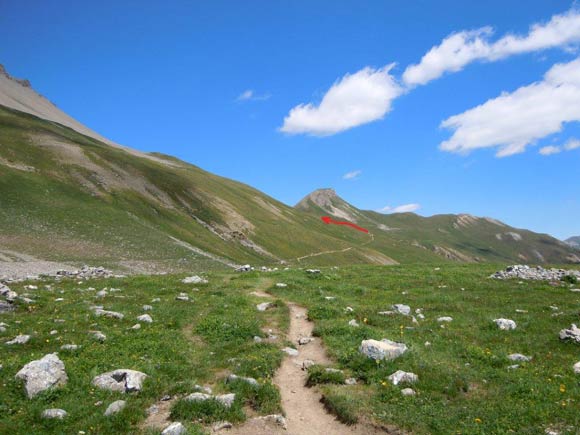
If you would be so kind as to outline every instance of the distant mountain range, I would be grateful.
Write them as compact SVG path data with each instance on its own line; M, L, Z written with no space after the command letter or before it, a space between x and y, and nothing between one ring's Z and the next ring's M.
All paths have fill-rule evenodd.
M580 262L579 253L568 245L549 236L511 227L494 219L466 215L439 215L425 218L411 213L385 215L359 209L343 200L331 189L321 189L311 193L293 208L247 185L209 173L198 167L160 153L143 153L111 142L76 121L33 90L28 82L15 79L0 68L0 259L16 252L50 260L113 263L139 270L187 268L194 264L210 267L245 263L262 264L332 265L365 263L382 264L455 261L470 262L482 261L548 263ZM325 224L321 219L325 215L366 227L370 233L364 233L349 227Z
M575 237L571 237L565 240L565 243L575 248L580 249L580 236L573 236Z

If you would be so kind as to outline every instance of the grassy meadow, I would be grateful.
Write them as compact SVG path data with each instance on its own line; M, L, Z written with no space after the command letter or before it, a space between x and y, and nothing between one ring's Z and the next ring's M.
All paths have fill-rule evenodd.
M203 433L211 422L227 420L237 424L252 416L281 412L279 393L271 380L284 355L279 349L289 344L284 338L289 322L286 300L308 308L308 314L341 374L326 373L320 366L312 366L308 382L323 393L325 406L345 423L370 422L379 425L395 425L412 434L540 434L549 429L572 435L580 425L580 386L571 366L580 360L580 345L560 342L557 332L579 321L580 293L572 293L568 284L551 285L545 282L496 281L487 277L500 266L487 265L363 266L323 269L320 275L310 275L301 270L239 274L215 272L206 274L209 284L181 284L182 274L105 280L19 283L10 288L35 300L30 306L19 302L16 312L0 315L8 327L0 336L3 342L23 333L33 336L26 345L1 346L0 358L0 433L22 434L37 433L160 433L143 427L147 409L165 395L179 398L196 391L195 385L211 386L215 394L237 392L235 403L229 410L214 402L198 404L175 399L171 411L172 419L185 423L192 434ZM27 399L21 382L13 377L25 363L56 351L65 364L69 380L65 387L48 391L31 400ZM90 385L94 376L118 368L141 370L149 375L140 394L107 393ZM410 350L396 360L376 363L357 352L362 339L384 339L404 342ZM400 390L408 385L391 386L387 377L399 369L417 374L420 380L411 386L417 395L405 397ZM377 314L390 309L392 304L406 304L426 317L413 322L412 316ZM252 294L256 289L272 293L275 308L259 313L254 306L264 300ZM96 317L89 307L95 304L125 314L122 320ZM47 408L64 408L69 414L64 420L43 420L39 415ZM122 398L128 405L120 414L107 418L103 414L109 403ZM143 305L151 305L152 322L132 331ZM517 330L501 332L492 321L501 317L516 320ZM257 388L241 382L225 383L228 373L257 378ZM506 357L514 352L533 357L530 362L512 362ZM101 330L107 337L106 342L96 342L88 331ZM61 344L81 344L78 351L59 351ZM121 289L98 299L95 293L103 288ZM189 294L189 302L174 299L181 291ZM442 315L454 318L449 324L436 321ZM341 384L348 377L357 378L357 385ZM279 339L267 340L269 328ZM24 289L26 284L38 285L38 289ZM347 324L354 318L360 326Z

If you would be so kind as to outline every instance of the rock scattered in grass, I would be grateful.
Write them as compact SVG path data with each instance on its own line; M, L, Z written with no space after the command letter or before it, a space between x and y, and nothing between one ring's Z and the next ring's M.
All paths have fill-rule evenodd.
M209 281L196 275L193 276L184 278L182 281L182 283L187 284L207 284L208 282Z
M390 308L396 312L403 315L409 315L411 311L411 310L410 306L403 304L395 304Z
M143 311L150 311L154 308L150 305L143 305L142 308Z
M416 393L413 389L409 388L405 388L401 390L401 394L404 396L415 396L416 394Z
M306 273L311 274L319 274L322 272L318 269L308 269L307 268Z
M226 408L230 408L233 404L235 400L236 395L233 393L226 394L213 396L214 395L203 393L197 392L191 394L183 399L187 401L202 402L209 400L215 400L221 404Z
M34 397L38 394L50 388L61 386L66 384L68 380L64 364L59 358L56 353L46 355L41 359L32 361L25 365L15 376L15 378L24 380L27 395L30 399Z
M133 330L137 330L141 329L141 324L137 323L138 324L134 324L131 328Z
M287 284L283 283L278 283L277 282L276 287L281 288L286 288L287 286Z
M47 409L42 412L41 417L44 419L57 419L61 420L65 418L68 414L65 410L61 409L55 409Z
M65 344L60 347L61 350L66 351L75 351L79 349L80 349L81 346L74 344Z
M348 325L354 327L358 327L360 326L356 320L357 319L351 319L348 323Z
M94 339L100 342L104 342L106 339L107 338L105 334L104 334L100 331L94 331L90 332L92 333Z
M249 377L246 377L238 376L234 374L230 374L226 379L226 383L234 382L238 380L249 384L253 386L259 386L259 384L257 380L253 378Z
M414 383L418 381L418 376L414 373L402 371L403 370L399 370L387 377L387 379L394 385L397 385L403 383Z
M308 344L314 340L312 337L301 337L300 339L299 337L298 344L300 345L304 345Z
M516 322L510 319L499 318L493 320L497 326L500 330L512 330L516 329L517 325Z
M522 354L516 353L514 354L512 354L508 355L508 359L512 361L524 362L528 362L532 360L532 357L526 356Z
M348 378L346 379L345 380L345 385L355 385L357 384L357 380L354 378Z
M438 317L437 321L441 323L444 322L452 322L453 320L453 318L448 316Z
M114 402L113 402L109 405L104 413L105 416L110 416L118 413L124 409L126 405L126 401L122 400L118 400Z
M182 292L178 296L177 295L175 299L181 301L189 301L189 296L187 294Z
M124 315L121 313L113 311L105 310L101 307L95 307L94 312L95 315L99 317L104 317L116 319L121 320L124 318Z
M380 341L371 339L369 340L363 340L359 348L359 351L366 356L375 360L392 360L404 354L407 350L407 346L403 343L399 343L386 339Z
M514 279L514 278L526 280L538 280L559 281L568 276L574 276L580 279L580 271L575 270L553 269L545 269L539 266L535 267L531 267L526 265L514 265L512 266L508 266L505 270L496 272L490 276L490 278L497 279Z
M275 304L271 302L262 302L264 303L257 304L256 307L258 311L263 312L267 310L275 307Z
M148 323L152 323L153 321L152 317L148 314L144 314L139 316L138 315L137 320L140 322Z
M6 345L25 344L30 340L31 336L29 335L21 335L23 334L16 336L15 338L5 343Z
M580 343L580 329L575 325L577 324L572 324L569 329L562 329L559 334L559 336L560 340L567 341L572 341L578 343Z
M310 359L307 359L302 362L302 368L303 370L307 370L311 367L315 365L315 363L314 361Z
M167 426L161 433L161 435L185 435L187 431L183 424L179 422L174 422Z
M127 369L118 369L113 371L102 374L95 377L92 382L93 385L99 388L111 391L116 391L126 393L141 391L143 382L147 378L146 374L139 371Z

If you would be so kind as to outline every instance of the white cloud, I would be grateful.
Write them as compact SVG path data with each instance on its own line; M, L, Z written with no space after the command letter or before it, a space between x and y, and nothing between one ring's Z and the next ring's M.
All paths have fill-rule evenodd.
M562 151L560 147L556 146L544 146L546 147L542 147L539 151L539 154L546 156L547 156L560 153Z
M490 61L496 61L517 54L542 50L557 47L568 49L570 45L580 42L580 9L573 8L566 13L559 15L554 15L546 24L532 24L526 36L521 36L509 34L494 42L488 41L494 31L489 27L484 27L476 30L454 33L444 39L441 44L433 47L422 58L420 63L408 66L403 75L403 82L410 87L425 84L430 81L440 77L447 72L456 72L461 70L467 65L477 60Z
M567 143L562 146L552 146L554 145L542 147L538 152L542 155L548 156L550 155L557 154L563 151L569 151L580 148L580 140L576 139L570 139Z
M334 84L326 93L318 106L311 103L299 105L293 108L285 118L280 131L291 134L308 134L318 136L330 135L383 118L391 109L391 102L402 93L402 89L390 72L394 65L392 64L380 69L366 67L353 74L347 74Z
M378 212L383 213L402 213L413 212L421 208L420 204L415 203L411 203L411 204L400 205L395 207L386 206L378 210Z
M256 94L254 90L250 89L248 89L241 93L236 99L236 101L263 101L269 99L272 95L268 93L264 94Z
M344 174L342 178L345 180L353 180L358 178L362 173L362 171L360 170L355 170Z
M564 145L564 149L567 151L569 151L580 148L580 140L576 139L571 139Z
M441 123L441 127L453 130L451 138L441 143L440 150L465 154L475 149L499 147L496 157L503 157L523 152L527 146L546 136L561 131L565 122L580 121L580 58L568 63L554 65L545 75L543 80L520 88L511 93L502 93L499 97L489 100L483 104L457 115L452 116Z

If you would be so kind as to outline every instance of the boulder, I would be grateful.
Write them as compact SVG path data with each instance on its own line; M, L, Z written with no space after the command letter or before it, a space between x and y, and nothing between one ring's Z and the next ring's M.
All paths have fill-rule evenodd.
M390 308L396 312L403 315L408 315L411 313L411 309L410 306L403 304L395 304Z
M126 405L126 401L122 400L118 400L116 401L111 403L107 408L104 414L106 416L110 416L116 414L124 409Z
M560 340L567 341L572 341L578 343L580 343L580 329L574 324L573 323L569 329L562 329L559 334L559 336Z
M494 319L493 321L497 326L500 330L513 330L517 328L516 322L510 319L498 318L500 319Z
M187 431L183 424L179 422L174 422L167 426L161 433L161 435L185 435Z
M68 379L65 369L64 363L59 359L57 353L45 355L42 359L32 361L24 366L14 377L25 381L25 387L28 398L32 398L44 391L51 388L61 386L67 383Z
M143 382L148 376L143 372L127 369L119 369L96 376L91 383L98 388L105 389L112 391L116 391L124 393L137 392L141 390Z
M65 418L68 414L65 410L61 409L47 409L42 412L41 417L44 419L59 419L61 420Z
M363 340L359 348L359 352L375 360L392 360L404 354L407 350L407 346L403 343L399 343L386 339L380 341L371 339L369 340Z
M398 370L387 378L393 385L397 385L401 383L414 383L418 381L418 376L414 373L402 371L403 370Z
M18 335L13 339L5 343L7 345L21 344L25 344L30 340L31 336L29 335Z

